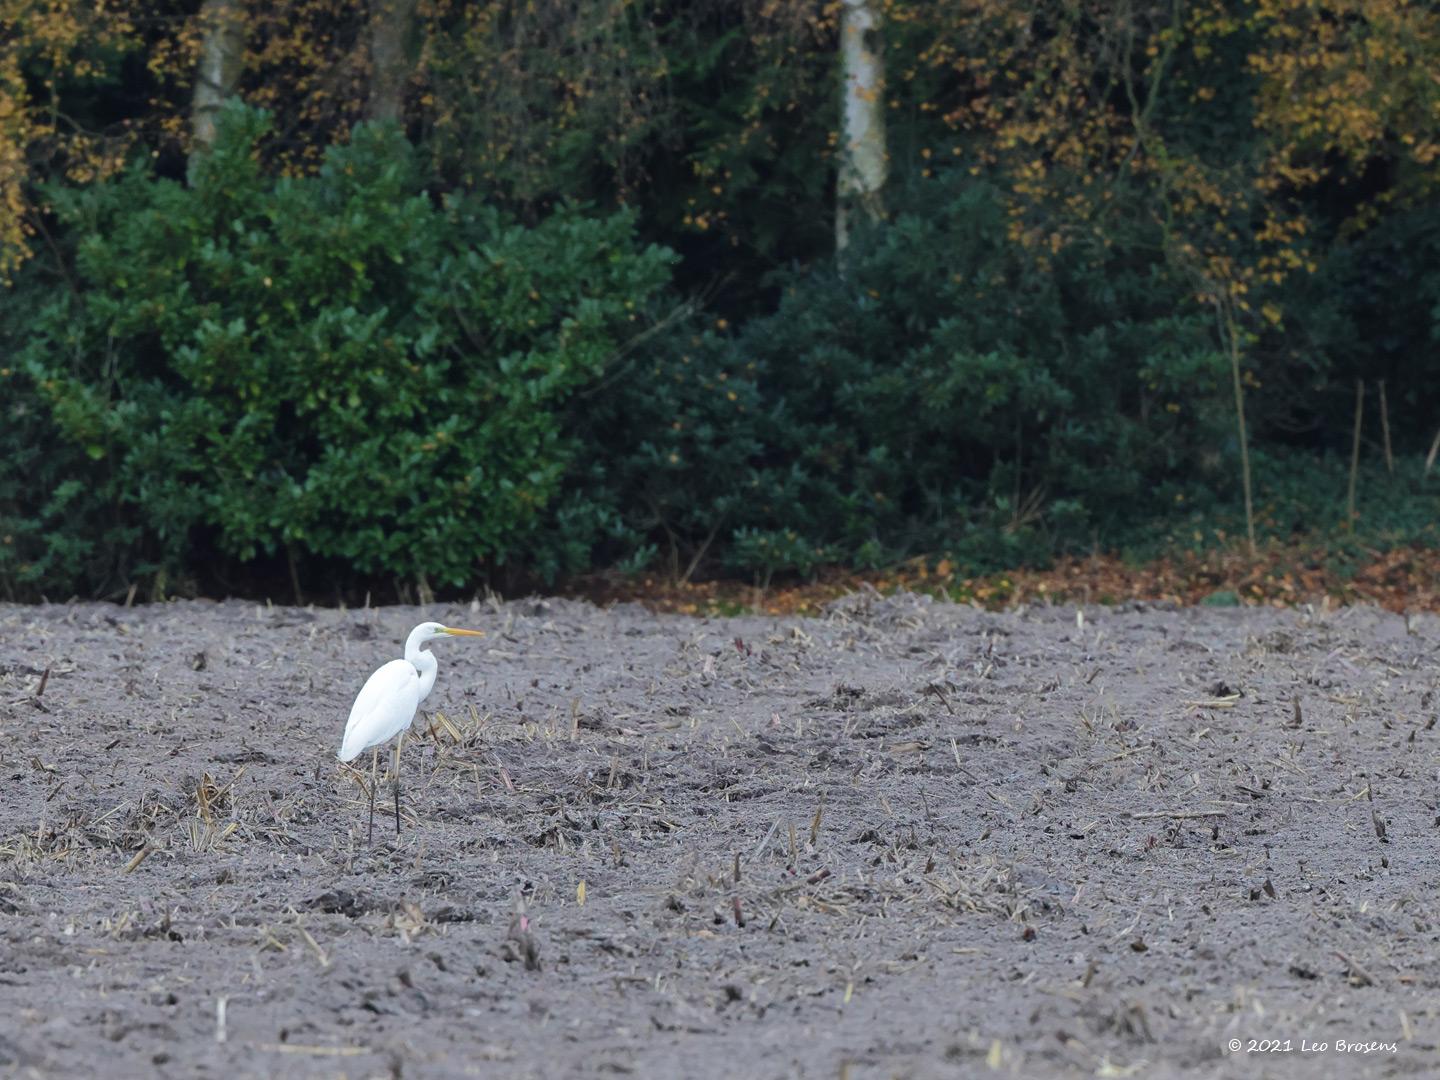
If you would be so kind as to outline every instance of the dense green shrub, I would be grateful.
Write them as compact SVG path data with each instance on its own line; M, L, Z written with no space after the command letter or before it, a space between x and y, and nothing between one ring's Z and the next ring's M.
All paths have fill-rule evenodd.
M110 544L124 544L131 537L80 477L91 470L80 449L62 442L39 392L15 358L24 341L24 324L16 319L0 318L0 598L13 599L45 592L68 593L104 575L106 568L95 563L98 554ZM8 311L37 307L44 299L38 288L24 288L7 295Z
M593 552L596 562L642 566L659 551L666 571L683 575L697 557L715 556L728 547L732 532L752 520L753 481L766 450L762 433L764 403L757 377L758 361L741 359L730 337L702 325L704 316L687 313L673 317L667 329L593 387L581 393L571 426L578 440L591 448L590 467L569 477L575 500L586 505L604 507L622 524Z
M236 107L187 187L136 168L110 184L52 190L61 260L35 260L0 301L0 596L122 592L132 582L183 583L217 553L227 565L271 555L327 564L348 584L385 577L473 586L486 566L504 562L542 579L592 567L661 565L667 573L807 574L828 563L877 567L916 554L950 553L966 568L991 569L1044 559L1057 550L1206 544L1243 531L1231 382L1212 315L1171 268L1143 216L1053 254L1014 243L1000 192L958 171L896 187L892 220L855 238L841 265L821 260L750 284L777 301L737 326L666 291L670 253L638 243L631 214L597 217L566 205L526 229L475 197L434 198L424 190L410 145L392 129L361 126L313 178L273 180L256 161L267 117ZM1262 536L1341 527L1355 376L1388 375L1396 440L1428 440L1434 366L1420 362L1440 316L1435 212L1420 207L1333 247L1316 275L1293 279L1284 310L1308 313L1305 351L1285 324L1248 339L1257 510ZM1432 537L1433 485L1411 461L1393 477L1372 467L1361 476L1361 509L1398 541ZM1317 430L1334 452L1315 471Z
M1399 209L1374 228L1334 244L1313 281L1298 282L1291 308L1297 313L1298 330L1310 347L1330 359L1318 388L1329 391L1311 406L1320 416L1316 421L1343 442L1349 437L1355 378L1386 382L1391 425L1397 444L1418 449L1427 446L1437 427L1434 404L1440 397L1440 367L1433 359L1440 344L1440 203ZM1372 431L1379 428L1373 413L1367 423Z
M913 190L909 209L855 244L841 274L833 265L784 277L779 310L730 335L685 324L595 408L587 435L613 465L607 498L631 512L631 525L673 546L678 567L709 542L730 567L764 575L783 570L806 572L825 562L875 564L920 552L955 551L974 564L1003 563L1106 536L1134 518L1188 509L1197 479L1227 468L1234 443L1225 360L1216 350L1211 317L1187 304L1186 292L1145 249L1073 248L1057 258L1041 257L1008 243L1001 202L992 190L967 178L929 181ZM628 431L612 422L622 414L636 421Z
M149 566L182 570L202 530L223 554L240 560L283 549L337 560L361 574L473 582L479 566L523 550L529 564L554 573L573 546L532 549L575 447L561 427L566 398L596 377L639 326L637 313L668 278L669 253L636 245L629 214L594 217L564 206L532 229L521 228L475 199L455 198L438 205L421 187L409 144L391 128L361 126L349 146L333 148L317 177L275 180L262 174L253 148L269 123L263 112L230 108L217 145L185 186L133 169L117 182L52 193L63 225L77 238L73 284L29 318L19 359L68 455L79 450L90 465L72 478L116 512L125 532L88 535L93 544L127 546L105 558L125 575Z

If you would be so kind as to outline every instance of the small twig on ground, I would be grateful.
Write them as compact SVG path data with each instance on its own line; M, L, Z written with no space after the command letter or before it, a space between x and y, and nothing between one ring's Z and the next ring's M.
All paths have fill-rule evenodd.
M1357 961L1351 958L1343 952L1336 950L1334 954L1346 964L1346 974L1351 986L1378 986L1379 984L1375 977L1362 965Z
M955 711L948 697L943 688L937 683L931 683L927 689L941 700L950 715L956 715Z
M817 845L819 832L821 825L825 804L825 796L822 792L820 799L812 824L810 839L812 847Z
M315 954L322 969L326 969L330 966L330 962L325 951L305 927L297 925L297 929L307 945Z
M302 1055L339 1057L358 1056L372 1053L371 1049L364 1047L311 1045L290 1043L257 1043L259 1049L273 1052Z
M765 851L780 825L780 819L777 818L772 824L769 830L752 854L750 858L750 862L756 862ZM737 861L736 876L738 881L738 863ZM792 848L793 846L793 824L792 826Z

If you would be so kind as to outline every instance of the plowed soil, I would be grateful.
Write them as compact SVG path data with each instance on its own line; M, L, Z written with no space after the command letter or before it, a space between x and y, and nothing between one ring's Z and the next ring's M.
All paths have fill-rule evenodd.
M0 1074L43 1077L348 1076L440 1077L1425 1076L1440 1070L1438 619L1377 611L1038 607L996 614L907 595L837 600L818 618L699 619L555 600L344 611L188 601L133 609L85 604L0 608ZM402 831L396 836L391 789L382 782L372 843L361 781L334 760L350 701L371 669L398 655L409 627L427 618L487 631L486 639L436 642L440 678L402 752Z

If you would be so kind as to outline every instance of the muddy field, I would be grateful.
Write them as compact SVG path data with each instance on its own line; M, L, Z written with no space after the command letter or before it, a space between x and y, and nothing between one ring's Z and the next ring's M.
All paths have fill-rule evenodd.
M0 1073L21 1076L571 1076L709 1077L1434 1075L1440 1065L1438 620L1374 612L1037 608L999 615L908 597L855 595L815 620L697 620L555 600L347 612L193 602L129 609L98 605L0 608ZM333 757L353 694L422 617L488 631L486 639L437 641L438 684L403 753L403 832L385 786L370 845L363 788Z

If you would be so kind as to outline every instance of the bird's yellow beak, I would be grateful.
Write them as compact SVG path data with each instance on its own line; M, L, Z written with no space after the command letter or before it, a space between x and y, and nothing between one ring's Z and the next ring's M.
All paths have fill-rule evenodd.
M486 636L482 631L444 627L443 632L450 635L465 636Z

